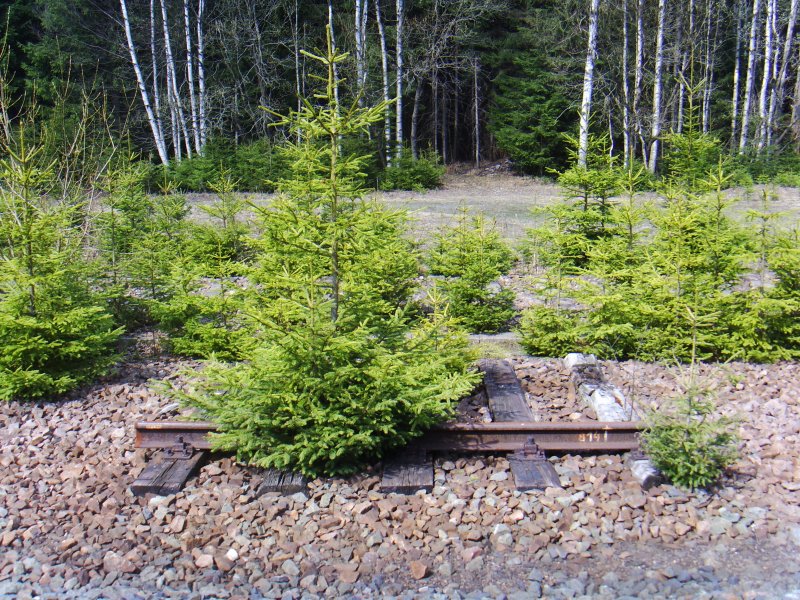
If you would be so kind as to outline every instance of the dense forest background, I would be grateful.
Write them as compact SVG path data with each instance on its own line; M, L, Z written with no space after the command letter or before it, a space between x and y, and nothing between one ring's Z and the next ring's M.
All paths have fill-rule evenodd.
M434 151L445 164L461 161L483 162L509 157L518 171L542 175L568 162L571 134L585 148L587 135L606 136L607 152L659 172L669 134L690 125L714 137L738 160L761 165L794 155L800 146L800 45L796 43L797 0L580 0L366 0L317 2L293 0L1 0L0 11L6 25L5 60L8 83L4 104L13 111L35 97L40 113L70 140L69 127L85 127L82 139L124 140L131 151L159 164L175 164L202 156L226 157L244 148L257 157L288 134L263 107L283 114L313 87L316 65L303 52L325 47L326 24L331 21L334 44L351 55L337 66L340 83L336 92L342 104L391 101L384 117L359 144L385 167L407 150L413 156Z

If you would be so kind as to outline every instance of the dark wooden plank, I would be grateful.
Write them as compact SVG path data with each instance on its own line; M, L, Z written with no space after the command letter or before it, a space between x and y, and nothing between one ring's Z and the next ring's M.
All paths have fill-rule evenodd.
M432 460L424 450L408 448L385 461L381 486L381 490L387 493L391 492L403 494L412 494L419 490L429 492L433 489L434 477Z
M185 458L177 459L165 478L160 490L159 495L169 495L179 492L183 487L188 479L194 475L196 471L200 468L209 454L205 452L196 452L189 458Z
M484 384L488 398L489 409L495 422L510 421L533 421L533 414L527 401L522 387L511 364L504 360L487 360L480 361L480 367L484 372Z
M169 469L174 463L175 459L167 460L162 459L149 462L130 487L132 493L136 496L143 496L148 493L153 493L160 488L160 483L153 483L157 480L160 481L163 477L165 470Z
M536 489L544 489L547 487L561 487L560 481L557 473L554 467L548 460L541 458L532 458L511 454L508 458L516 487L519 491L524 491Z
M267 493L276 492L280 493L284 495L289 495L303 491L306 489L309 479L303 475L296 472L277 469L265 469L263 473L263 478L256 491L256 496L259 497Z
M131 486L132 493L137 496L142 496L148 493L160 495L169 495L179 492L183 487L185 483L196 471L207 456L207 452L197 452L189 457L175 457L165 456L149 463L145 469Z

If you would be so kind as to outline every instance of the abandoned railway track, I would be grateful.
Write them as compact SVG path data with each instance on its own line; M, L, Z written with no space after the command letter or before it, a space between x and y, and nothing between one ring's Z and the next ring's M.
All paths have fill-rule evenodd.
M644 426L639 422L601 422L589 420L569 423L551 422L501 422L479 423L452 423L436 426L412 444L415 448L429 452L512 452L521 450L533 442L543 451L560 452L620 452L637 450L639 446L638 436ZM217 426L210 422L191 422L157 421L153 422L139 422L136 426L136 448L155 450L176 450L185 446L196 451L207 451L212 449L211 435L217 431Z
M571 453L595 453L632 452L631 468L644 488L656 483L659 475L639 453L639 436L644 426L640 421L584 419L572 422L540 421L532 412L512 367L506 361L482 361L481 367L485 374L483 388L493 422L452 422L436 426L385 462L382 490L409 494L419 489L431 490L433 483L433 468L431 454L437 452L472 453L508 453L516 487L523 490L559 485L559 478L544 452ZM212 435L219 430L214 423L181 421L144 421L136 424L135 446L141 449L163 451L162 457L147 466L131 488L137 494L155 493L163 495L177 492L208 456L213 447ZM582 396L587 404L620 401L621 395L603 379L603 375L591 358L575 355L568 361L573 365L572 392ZM303 488L306 480L300 475L273 470L267 472L260 491L292 492ZM621 402L618 410L604 411L614 417L625 419L635 415L633 411L624 412Z

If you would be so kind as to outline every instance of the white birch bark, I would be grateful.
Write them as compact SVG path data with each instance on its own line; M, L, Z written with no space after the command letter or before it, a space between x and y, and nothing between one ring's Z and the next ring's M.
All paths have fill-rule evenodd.
M299 34L299 1L295 0L294 5L294 17L292 21L292 30L294 54L295 85L296 105L296 109L299 113L302 107L302 103L301 70ZM302 133L299 128L296 135L298 145L301 141L302 137Z
M169 165L169 158L161 131L158 126L152 107L147 89L138 58L131 30L127 7L126 0L120 0L121 9L128 48L132 64L134 70L142 101L153 136L157 151L162 164Z
M359 97L359 104L363 105L364 101L363 93L366 83L366 27L368 11L368 0L355 0L354 19L355 50L356 68L356 78L358 90L362 93Z
M716 20L714 17L714 4L713 0L707 0L706 15L707 19L706 26L705 48L704 59L704 79L702 105L702 129L703 133L708 133L710 125L710 119L711 97L713 88L714 66L714 59L716 51Z
M480 145L480 130L479 107L479 92L478 77L480 65L477 56L473 60L473 89L474 119L474 161L476 167L480 165L480 154L481 150Z
M396 144L395 153L398 158L402 152L403 132L403 70L404 66L403 47L404 25L404 0L396 0L397 24L396 47L396 109L395 142Z
M661 130L661 104L663 88L663 53L666 1L664 0L659 0L658 19L658 26L656 42L655 65L654 79L652 123L650 153L648 166L648 170L652 173L656 171L660 140Z
M738 128L738 121L741 78L741 55L743 28L743 14L744 0L737 0L735 8L736 16L736 31L735 54L733 81L731 120L731 134L730 139L731 151L735 147Z
M794 32L797 18L798 0L792 0L786 26L786 35L783 42L783 47L779 60L776 55L776 65L779 61L775 83L773 87L770 102L769 119L769 127L767 131L768 139L768 144L771 144L771 133L774 129L776 121L783 105L785 97L785 91L788 74L788 69L791 58L792 47L794 39ZM776 43L776 54L778 45Z
M337 50L334 26L334 17L332 0L328 0L328 25L331 43L332 52L335 54ZM334 62L333 65L334 91L334 96L338 112L339 102L339 86L338 67L338 63Z
M628 67L629 27L628 20L628 0L623 0L623 36L622 59L623 110L623 153L624 167L628 168L630 164L632 151L631 136L630 95L630 91Z
M205 74L205 44L203 23L203 19L205 8L205 0L198 0L197 23L196 22L197 34L198 84L198 104L201 148L204 148L207 141L207 100Z
M382 75L383 99L386 104L384 112L384 135L385 153L387 164L391 166L392 158L391 144L392 134L391 130L390 95L390 88L388 62L388 53L386 39L385 30L380 8L380 0L375 0L375 9L380 41Z
M590 0L589 30L583 82L583 89L579 120L579 133L578 166L585 169L587 165L588 140L589 132L589 122L591 110L595 63L597 52L597 39L599 4L599 0Z
M764 50L762 74L762 81L760 90L758 103L759 125L757 141L757 152L761 152L765 146L767 134L767 114L769 89L773 74L772 62L773 58L773 40L774 18L775 17L777 0L767 0L767 16L764 23Z
M689 0L688 11L688 31L685 36L680 36L678 40L678 44L681 48L681 61L678 80L679 87L678 96L677 124L676 129L677 133L682 133L683 129L685 103L686 97L686 72L689 68L690 56L690 48L693 48L695 43L695 17L696 13L695 8L695 0Z
M647 165L647 147L645 143L640 109L639 104L641 99L643 82L644 46L644 12L645 0L638 0L637 7L636 60L634 75L634 93L632 109L636 131L640 144L643 162Z
M177 82L177 71L171 44L171 37L169 31L167 11L165 0L160 0L164 40L169 84L171 88L172 95L176 116L185 145L186 153L190 159L192 155L192 149L178 87Z
M795 152L800 152L800 45L798 45L798 51L795 63L796 67L794 92L793 96L791 118L791 128L793 140L794 142Z
M181 162L183 154L180 132L180 128L176 106L177 102L174 95L172 86L170 84L172 74L171 70L172 66L168 61L165 65L167 84L167 103L169 108L171 127L170 132L171 132L174 156L176 161Z
M155 118L158 128L160 137L163 143L164 136L163 131L163 125L161 121L160 90L159 92L158 59L156 40L156 21L154 4L155 0L150 0L150 10L149 14L150 20L150 46L152 71L153 101Z
M362 69L362 78L360 84L360 89L365 89L368 77L368 70L369 64L367 60L367 44L368 40L367 33L367 28L369 13L368 8L369 4L369 0L362 0L361 33L362 55L363 68Z
M197 99L195 93L194 60L194 50L191 35L191 25L189 5L189 0L183 0L184 24L184 28L186 48L186 66L187 80L189 89L190 109L191 127L195 153L201 153L201 148L200 131L198 119Z
M759 16L761 4L761 0L754 0L749 34L748 55L748 64L742 109L741 130L739 144L739 152L744 153L748 143L751 110L755 78L757 45L757 37Z

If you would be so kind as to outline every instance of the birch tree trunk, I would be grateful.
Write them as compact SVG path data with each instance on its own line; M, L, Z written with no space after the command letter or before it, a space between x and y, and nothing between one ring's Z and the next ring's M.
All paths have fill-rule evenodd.
M355 50L356 68L356 75L358 91L362 93L359 97L359 104L363 106L364 102L363 91L366 85L367 70L366 69L366 27L368 12L368 0L355 0L354 19Z
M760 153L765 146L767 135L768 120L767 107L767 103L770 85L773 73L772 65L773 55L773 38L774 20L777 0L767 0L767 15L764 26L764 51L762 81L759 96L758 108L759 114L759 126L757 142L757 152Z
M205 71L205 44L203 23L203 19L205 8L205 0L198 0L197 23L196 22L197 33L198 83L198 90L199 94L198 101L200 136L201 148L205 147L207 140L207 101Z
M638 0L637 7L636 60L634 78L634 93L632 110L635 124L636 131L640 144L643 162L647 165L647 148L645 143L640 109L639 105L642 93L643 77L644 49L644 26L643 19L645 0Z
M795 150L795 152L800 152L800 66L798 66L795 75L795 82L791 116L791 127ZM800 45L798 45L798 55L795 64L800 65Z
M735 57L733 77L732 105L731 118L731 129L730 144L732 152L736 145L736 139L738 127L738 122L741 70L741 53L743 28L743 16L744 0L737 0L735 5L736 19L736 30Z
M189 4L189 0L183 0L184 23L186 50L186 65L187 79L189 90L191 127L194 144L194 150L199 154L201 151L200 129L198 119L197 100L195 92L193 46L191 36L191 26Z
M396 0L397 22L396 45L396 114L395 137L396 146L395 150L395 154L398 160L402 152L403 131L403 56L404 14L404 0Z
M383 93L383 99L386 104L384 112L384 135L385 153L387 165L391 165L392 161L391 134L390 91L390 87L388 63L388 53L386 39L385 30L380 8L380 4L381 0L375 0L375 4L376 20L378 27L381 51L381 58ZM412 136L412 142L414 141Z
M622 59L623 112L623 155L624 167L628 168L631 163L632 146L631 141L630 92L628 66L629 31L628 18L628 0L623 0L623 36Z
M170 84L172 76L172 66L168 61L165 66L167 83L167 103L169 107L170 114L171 132L174 155L177 162L181 161L183 155L180 128L176 107L177 102L174 95L172 86Z
M299 1L295 0L294 5L294 17L292 21L292 29L294 56L295 85L296 105L296 109L299 113L302 107L301 71L300 62L299 23ZM296 137L299 145L303 133L298 129Z
M158 59L156 39L156 22L154 0L150 0L150 10L149 14L150 18L150 45L153 89L153 100L155 117L162 143L164 139L163 126L161 119L161 113L158 70Z
M176 65L171 45L171 39L169 31L167 11L165 0L160 0L165 48L169 84L171 87L172 97L180 130L182 134L185 145L187 155L190 159L192 155L192 149L178 87Z
M328 27L331 44L331 49L334 54L337 52L336 41L334 27L334 17L332 0L328 0ZM334 62L332 66L334 85L334 96L337 107L337 111L340 104L339 95L338 63Z
M127 7L126 0L120 0L120 4L127 43L132 65L133 66L142 101L153 136L157 151L162 164L169 165L169 159L161 129L160 129L154 113L152 107L147 89L138 58L131 30Z
M771 133L774 129L776 121L783 105L785 97L785 90L789 64L791 59L791 55L797 16L798 0L792 0L789 15L787 21L786 35L779 61L780 66L777 70L776 80L772 90L768 120L770 126L767 131L768 137L768 144L771 144Z
M593 87L595 62L597 53L597 39L599 4L599 0L590 0L589 30L583 82L583 90L579 121L579 133L578 166L584 169L587 165L588 139Z
M749 36L748 53L748 64L743 102L742 110L741 129L739 144L739 150L740 154L745 152L748 142L751 109L755 77L757 44L757 34L761 0L754 0L752 14Z
M690 48L694 47L695 39L695 0L690 0L688 7L688 30L685 36L681 35L678 36L677 44L681 49L681 62L679 70L678 85L678 104L676 130L679 135L683 130L684 113L686 94L686 73L689 68L690 56ZM680 35L682 33L679 28Z
M474 161L477 168L480 164L480 154L481 150L480 143L480 139L479 96L478 76L480 66L478 57L473 57L473 89L474 119Z
M658 19L658 26L656 44L655 64L653 98L653 106L650 153L648 166L648 170L652 173L656 171L660 140L661 130L661 104L663 88L663 50L666 4L666 0L659 0Z
M713 0L708 0L706 10L707 16L704 61L704 78L702 108L702 129L703 133L708 133L710 127L711 107L711 98L713 89L714 65L716 50L716 20L714 17L714 4Z

